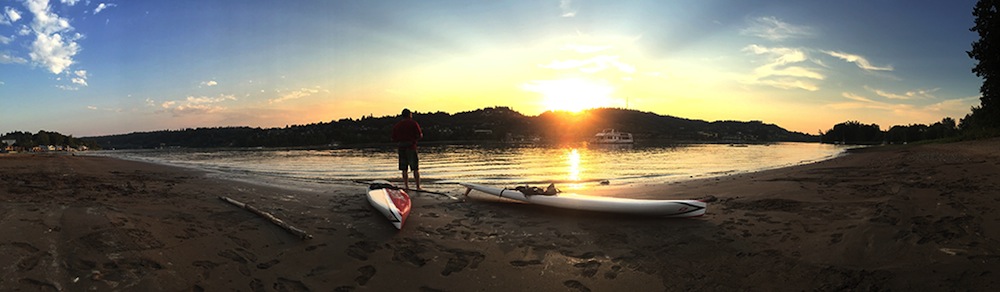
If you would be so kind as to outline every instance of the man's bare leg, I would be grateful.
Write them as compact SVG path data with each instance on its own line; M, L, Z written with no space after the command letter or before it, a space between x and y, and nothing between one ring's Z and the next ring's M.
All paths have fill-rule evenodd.
M409 184L408 172L407 170L403 170L402 172L402 176L404 183L404 188L409 189Z
M421 190L420 175L418 170L414 170L413 172L415 181L416 183L416 189Z

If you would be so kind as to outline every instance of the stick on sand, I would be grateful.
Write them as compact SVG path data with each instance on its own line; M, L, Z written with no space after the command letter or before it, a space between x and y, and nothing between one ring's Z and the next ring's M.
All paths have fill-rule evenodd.
M307 234L306 232L302 230L292 226L280 219L267 212L262 211L248 204L243 203L229 198L224 196L218 197L223 200L239 207L243 208L268 220L289 232L293 234L302 239L311 239L312 235Z

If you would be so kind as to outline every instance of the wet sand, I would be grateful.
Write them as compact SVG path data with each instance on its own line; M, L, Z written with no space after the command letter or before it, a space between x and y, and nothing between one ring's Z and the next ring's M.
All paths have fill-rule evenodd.
M635 197L696 198L715 195L707 215L691 219L670 219L576 212L510 202L475 193L463 202L429 194L415 194L411 218L399 232L369 206L359 185L332 185L323 192L306 192L217 179L198 171L101 157L19 154L0 157L0 290L50 291L232 291L523 291L627 291L754 290L759 291L842 290L998 290L1000 282L1000 139L959 143L869 148L832 160L783 169L654 186L628 186ZM300 239L252 213L217 199L222 195L256 206L315 236L311 240ZM459 196L465 191L457 186L431 185L436 190ZM624 188L612 185L594 191L611 193Z

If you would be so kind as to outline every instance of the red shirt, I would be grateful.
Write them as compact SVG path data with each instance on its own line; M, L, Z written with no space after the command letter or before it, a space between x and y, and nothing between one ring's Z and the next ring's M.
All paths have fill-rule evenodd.
M392 140L399 143L399 148L416 149L416 141L422 138L422 131L418 123L410 117L399 122L393 127Z

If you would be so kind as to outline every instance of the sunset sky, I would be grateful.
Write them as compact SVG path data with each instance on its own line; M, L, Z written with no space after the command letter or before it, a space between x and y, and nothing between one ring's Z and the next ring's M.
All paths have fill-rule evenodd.
M936 122L945 117L961 118L978 102L980 81L970 70L975 62L965 54L978 36L968 30L973 24L973 0L925 1L737 1L705 0L641 1L173 1L3 0L0 5L0 132L48 130L81 137L169 129L227 126L280 127L373 115L396 115L404 107L420 112L458 112L503 105L530 116L549 110L576 110L592 107L622 107L678 117L707 120L759 120L792 130L815 134L847 120L876 123L886 129L893 125Z

